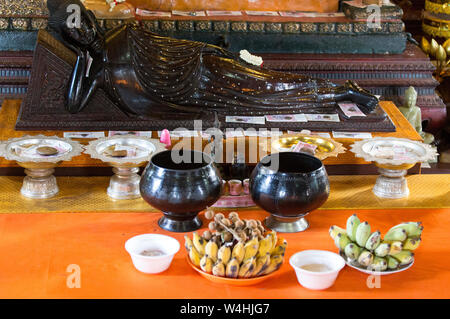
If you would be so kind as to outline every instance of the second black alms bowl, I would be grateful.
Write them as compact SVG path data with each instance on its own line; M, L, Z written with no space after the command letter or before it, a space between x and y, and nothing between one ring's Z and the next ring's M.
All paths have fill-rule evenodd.
M302 231L308 228L308 223L303 217L312 211L322 206L328 198L330 189L328 175L322 162L313 156L304 153L290 152L283 152L279 153L274 153L263 158L257 165L253 171L250 178L250 191L253 201L261 208L271 213L270 217L266 219L266 226L278 232L297 232Z

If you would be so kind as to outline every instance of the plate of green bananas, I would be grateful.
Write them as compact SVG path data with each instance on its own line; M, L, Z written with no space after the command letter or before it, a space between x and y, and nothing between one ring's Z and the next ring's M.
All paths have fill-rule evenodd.
M421 222L404 222L393 227L387 232L383 238L380 231L372 232L370 224L367 221L361 222L355 213L347 219L346 229L340 227L335 225L330 227L329 233L335 244L339 250L340 254L346 261L347 265L364 273L381 275L394 274L408 269L414 264L414 252L420 245L423 228Z
M227 218L221 213L215 214L211 209L205 213L205 218L214 220L209 223L209 229L201 235L194 231L192 238L185 234L185 247L188 253L187 261L200 275L214 282L240 286L253 285L272 277L284 262L284 257L287 244L286 240L278 237L276 231L266 232L260 221L252 220L241 220L236 212L231 212Z

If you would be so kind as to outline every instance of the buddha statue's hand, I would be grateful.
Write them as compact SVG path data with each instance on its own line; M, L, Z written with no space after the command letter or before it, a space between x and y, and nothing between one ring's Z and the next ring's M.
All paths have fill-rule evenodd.
M343 87L346 92L347 98L353 102L358 104L362 111L367 114L373 111L379 103L379 101L377 97L366 90L362 88L353 81L347 81Z

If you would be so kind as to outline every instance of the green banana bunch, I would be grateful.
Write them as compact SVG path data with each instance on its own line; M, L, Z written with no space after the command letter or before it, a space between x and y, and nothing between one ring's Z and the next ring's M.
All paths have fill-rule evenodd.
M408 238L407 233L405 229L401 228L392 228L384 237L384 241L389 242L393 242L398 241L402 242Z
M348 234L345 232L347 231L342 228L338 226L334 225L335 226L331 226L329 230L329 233L332 239L334 240L337 235L340 234Z
M421 238L420 238L410 237L412 238L407 238L403 245L403 249L412 251L418 248L419 245L421 241Z
M352 214L347 220L346 231L348 237L354 242L356 241L356 231L360 223L360 221L356 214Z
M369 251L367 250L363 250L360 254L357 260L359 264L360 264L365 267L367 267L372 263L374 258L373 254Z
M421 222L405 222L392 227L388 232L388 234L391 230L400 229L402 229L406 231L407 237L420 237L424 228Z
M383 242L374 250L375 255L378 257L385 257L389 254L391 247L391 245L392 244Z
M398 268L400 263L397 259L391 256L387 256L386 258L388 265L388 269L389 269L393 270Z
M360 254L362 249L356 244L354 243L350 243L346 245L344 251L345 254L350 260L355 261L357 260Z
M381 241L381 235L380 231L375 231L377 232L372 233L367 240L365 246L366 249L370 251L374 251L379 245Z
M385 258L379 257L374 257L373 261L372 262L369 266L369 269L380 272L380 271L384 271L388 268L388 264Z
M351 241L347 235L345 234L338 234L335 238L335 243L336 247L343 251L347 245L351 243Z
M362 266L377 271L394 270L401 266L411 263L414 257L413 251L418 248L422 240L421 235L424 228L421 222L404 222L393 227L382 237L380 231L371 232L371 227L367 221L361 223L359 218L354 214L347 218L346 229L335 225L330 227L329 234L342 254L345 254L348 260L358 263Z
M371 234L371 228L368 222L366 221L360 224L359 224L356 230L356 236L355 234L356 243L361 247L365 247L365 245L368 239Z

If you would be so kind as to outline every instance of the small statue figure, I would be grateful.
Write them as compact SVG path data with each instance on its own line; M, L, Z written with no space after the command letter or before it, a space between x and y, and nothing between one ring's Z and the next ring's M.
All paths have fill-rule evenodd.
M434 142L434 137L432 134L424 132L422 129L422 125L421 110L420 108L416 106L418 93L412 86L407 89L405 93L405 97L404 106L398 108L400 111L411 124L419 134L422 138L426 144L430 144Z
M181 116L187 119L195 119L206 113L233 115L251 115L282 114L299 112L306 113L335 113L337 101L351 101L358 104L366 114L372 112L378 104L377 98L349 80L344 86L339 86L327 80L315 79L297 74L273 71L247 63L235 54L220 47L203 43L160 36L134 24L123 24L105 34L99 26L93 13L85 8L79 0L48 0L47 4L50 13L49 25L59 39L77 54L77 60L69 82L66 105L67 110L72 113L81 112L97 89L103 89L108 95L126 114L144 117L166 118ZM67 21L70 14L66 8L73 3L81 8L81 28L69 27Z

